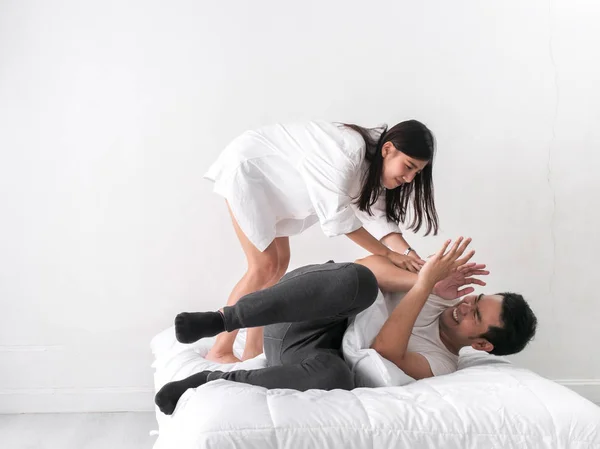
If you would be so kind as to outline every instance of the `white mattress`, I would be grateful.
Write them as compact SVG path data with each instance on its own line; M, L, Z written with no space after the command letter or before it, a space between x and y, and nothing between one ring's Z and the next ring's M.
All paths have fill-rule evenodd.
M422 380L402 387L358 388L352 391L335 391L312 390L305 392L281 389L273 390L221 380L210 382L200 388L188 390L181 398L173 415L166 416L156 410L160 433L153 449L230 448L242 449L389 448L577 448L600 448L600 408L570 390L529 371L515 366L502 359L473 351L461 355L458 371L450 375ZM217 369L216 365L201 358L212 344L212 340L204 340L192 345L181 345L175 340L172 328L156 336L151 343L155 358L155 381L157 390L166 382L186 377L203 369ZM243 363L240 368L250 369L264 366L264 358L260 357ZM220 370L230 370L233 365L219 365Z

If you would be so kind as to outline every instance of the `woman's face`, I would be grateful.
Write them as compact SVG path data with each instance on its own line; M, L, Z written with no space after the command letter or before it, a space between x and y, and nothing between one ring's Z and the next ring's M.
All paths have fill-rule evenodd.
M412 182L415 177L424 169L428 162L412 158L401 152L396 149L392 142L386 142L382 148L383 163L382 178L382 185L389 190L394 189L403 184Z

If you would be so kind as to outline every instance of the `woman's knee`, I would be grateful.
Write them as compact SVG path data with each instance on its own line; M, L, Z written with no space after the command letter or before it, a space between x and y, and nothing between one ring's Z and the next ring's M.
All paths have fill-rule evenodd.
M279 281L286 273L288 269L290 260L290 258L288 254L287 257L279 258L278 261L278 265L276 275L276 281Z
M265 285L271 281L278 273L279 265L278 259L276 253L268 254L263 253L262 257L251 260L248 261L248 267L247 274L261 284Z

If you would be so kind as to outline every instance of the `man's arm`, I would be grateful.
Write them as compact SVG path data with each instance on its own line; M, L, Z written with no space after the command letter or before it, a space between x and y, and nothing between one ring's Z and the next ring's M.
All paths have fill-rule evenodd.
M398 324L392 320L395 314L404 314L396 311L407 298L403 299L386 322L371 346L375 350L382 356L396 365L406 374L415 379L420 379L433 376L429 363L425 357L418 353L406 351L414 323L428 296L427 294L419 307L418 302L416 312L412 323ZM375 275L380 288L385 291L392 292L406 292L412 289L417 280L418 275L399 268L392 264L387 258L378 256L371 256L355 261L369 268ZM398 326L404 326L409 332L405 335L395 335L394 330ZM396 353L398 346L404 346L403 352ZM386 326L391 327L392 331L383 332ZM404 345L399 341L403 338L407 339ZM389 339L390 343L386 344Z
M371 347L383 357L395 364L407 374L415 379L419 379L433 376L431 369L426 359L420 354L407 351L408 344L415 321L433 288L431 284L418 280L415 284L399 303L393 311L374 340Z
M460 267L464 267L467 261L472 257L473 253L468 254L465 258L458 260L470 242L468 238L461 246L462 238L457 240L451 249L445 254L449 241L428 261L418 275L395 269L390 269L389 265L379 259L371 257L357 261L371 269L374 273L381 288L388 291L400 291L408 289L409 291L396 307L376 337L371 347L378 352L381 356L394 363L408 375L416 379L434 376L430 366L425 357L417 353L406 351L415 321L437 282L447 277Z

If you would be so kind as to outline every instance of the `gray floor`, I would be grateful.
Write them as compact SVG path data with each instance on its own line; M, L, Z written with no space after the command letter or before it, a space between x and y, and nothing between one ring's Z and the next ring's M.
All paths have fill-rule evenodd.
M157 437L148 435L150 431L157 429L154 412L128 412L124 413L57 414L38 414L0 415L0 446L4 449L151 449Z

